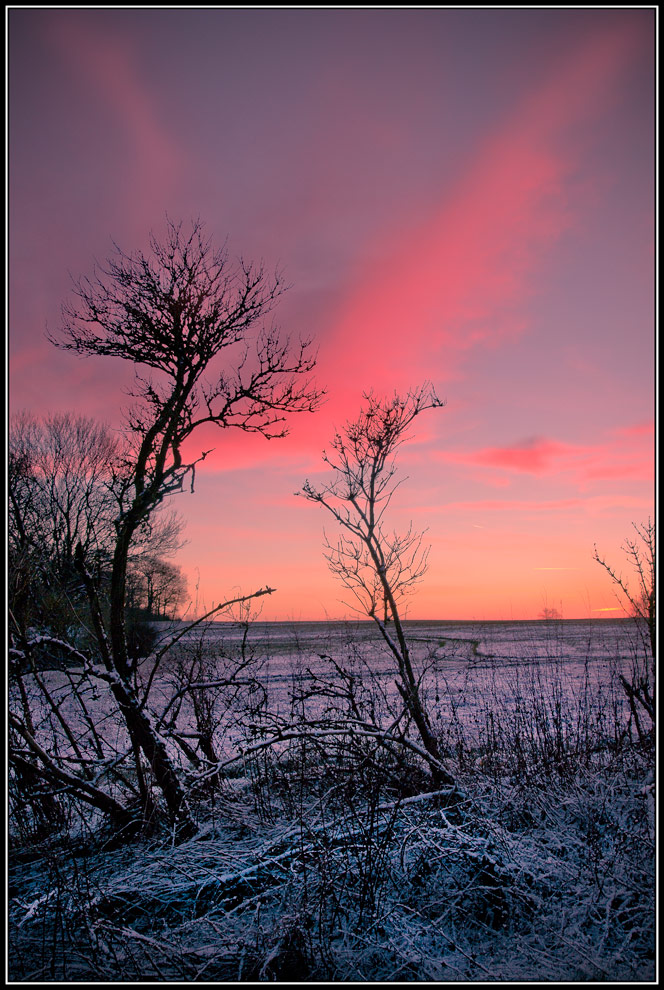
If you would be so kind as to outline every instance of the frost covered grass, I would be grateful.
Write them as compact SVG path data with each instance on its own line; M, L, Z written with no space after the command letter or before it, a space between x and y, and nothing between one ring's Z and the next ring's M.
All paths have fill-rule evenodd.
M199 832L179 845L163 826L121 843L102 822L67 800L66 789L56 796L64 813L58 829L41 836L13 820L9 900L9 973L11 980L32 981L450 981L652 981L655 976L655 752L630 732L630 714L617 680L622 657L577 644L575 655L548 630L549 644L510 641L505 629L490 643L476 635L423 637L420 659L427 697L456 786L430 792L425 762L394 733L395 696L375 659L373 642L347 636L301 643L295 658L289 641L262 658L255 680L245 654L231 678L195 647L160 674L157 696L168 705L179 691L177 717L161 723L175 754L174 734L198 726L218 761L182 764ZM37 710L64 759L67 739L55 731L67 695L55 687ZM99 741L107 744L104 725L118 731L111 712L93 714ZM82 722L76 745L85 757ZM496 639L512 648L498 654Z
M244 777L221 789L213 807L199 809L205 820L198 837L176 847L164 836L110 850L70 845L62 838L15 860L11 878L10 966L13 979L45 981L171 979L202 980L561 980L651 980L654 974L654 832L652 816L652 775L646 755L632 751L610 758L605 755L567 777L525 783L517 774L500 778L476 772L460 777L460 795L424 795L399 800L375 787L368 799L343 787L302 798L297 813L262 814L252 781Z

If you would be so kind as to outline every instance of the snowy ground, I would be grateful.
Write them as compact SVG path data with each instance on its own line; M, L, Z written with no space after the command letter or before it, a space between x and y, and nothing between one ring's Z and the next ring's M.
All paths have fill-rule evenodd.
M616 673L631 670L635 640L629 622L488 624L410 623L408 631L432 713L457 781L457 793L408 795L420 769L410 759L382 776L372 761L343 761L323 736L276 746L233 764L214 793L192 787L190 797L201 827L197 837L177 847L166 832L111 849L72 812L68 834L12 848L10 867L9 975L12 980L31 981L420 981L655 981L654 755L617 731L628 719ZM272 726L277 708L285 721L327 718L336 700L313 690L331 676L333 661L361 680L378 715L396 702L389 659L370 625L258 623L252 631L253 672L266 692ZM220 751L239 745L251 691L218 692ZM241 629L218 625L207 631L202 656L218 672L239 652ZM176 657L159 672L154 710L178 681ZM118 730L101 690L89 709L112 731ZM63 706L68 699L66 676L50 674L53 689ZM189 663L199 644L194 636L180 644L180 659ZM193 711L184 704L177 721L187 726Z
M634 624L628 621L593 620L574 622L462 623L411 621L405 624L415 667L422 675L422 691L438 731L450 734L453 724L469 739L484 731L492 713L513 714L535 699L540 699L552 717L565 720L569 732L590 718L613 723L627 712L626 698L616 679L619 673L630 674L636 647ZM269 710L287 717L293 706L293 696L312 695L295 717L315 717L320 714L320 700L312 688L317 680L328 681L337 679L336 662L353 675L373 694L383 713L398 703L393 660L374 623L257 623L251 629L251 643L258 662L254 673L266 691ZM237 647L243 630L226 622L208 625L203 640L208 656L231 654ZM199 629L179 642L180 655L201 641ZM164 700L171 688L165 686Z

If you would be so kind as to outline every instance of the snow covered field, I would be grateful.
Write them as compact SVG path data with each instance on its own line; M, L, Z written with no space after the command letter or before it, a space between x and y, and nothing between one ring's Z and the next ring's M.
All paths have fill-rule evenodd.
M617 674L629 675L638 647L635 626L630 620L590 620L580 621L485 622L406 621L405 626L414 666L422 675L422 690L434 722L445 726L452 717L470 733L493 712L504 716L536 697L557 708L558 717L579 720L581 707L585 715L616 719L627 712L625 694L617 685ZM366 691L374 691L384 709L397 702L394 661L374 623L317 622L256 622L250 627L250 649L256 660L255 675L266 691L269 710L285 715L292 706L293 695L311 694L302 715L317 716L316 682L338 680L337 664L357 677ZM210 658L237 653L244 630L232 623L212 623L201 632L200 627L179 641L179 655L200 647ZM164 627L161 635L169 635L173 627Z
M212 791L181 761L200 833L180 846L163 830L125 844L104 845L105 832L85 808L71 808L60 833L34 843L14 841L10 857L9 973L21 981L238 981L653 982L655 975L654 754L626 732L630 714L617 675L630 674L636 653L635 627L628 621L588 622L478 623L408 622L407 633L431 716L457 784L453 794L429 792L416 755L384 752L373 740L338 735L350 700L382 724L399 708L392 663L376 629L368 623L254 623L245 642L242 626L218 623L183 637L157 670L148 707L177 759L176 738L196 746L196 729L209 716L217 756L226 764ZM48 689L35 722L66 762L67 745L54 712L64 713L84 759L86 725L94 724L98 743L119 754L126 742L102 684L84 686L85 717L73 699L78 672L41 672ZM145 684L153 670L148 662L140 670Z

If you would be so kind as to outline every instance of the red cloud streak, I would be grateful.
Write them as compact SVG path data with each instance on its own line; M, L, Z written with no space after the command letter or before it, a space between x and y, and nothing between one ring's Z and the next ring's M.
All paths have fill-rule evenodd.
M633 51L636 35L610 29L574 52L476 152L475 160L464 178L431 209L431 219L415 230L394 230L392 244L376 246L371 254L385 259L363 273L341 312L332 344L345 379L372 377L376 383L402 384L420 378L424 354L427 362L426 378L436 374L437 367L449 374L460 353L482 340L492 345L524 328L524 315L515 311L528 289L528 281L541 253L571 224L565 186L581 151L569 140L568 131L609 99L612 85Z
M599 481L619 478L650 481L653 477L653 453L650 443L640 448L635 446L636 439L650 435L641 431L635 434L626 429L624 437L620 435L610 443L587 445L568 444L545 438L532 437L505 447L489 447L473 451L444 451L437 454L438 459L450 463L464 464L498 469L502 471L526 473L540 476L560 474L564 472L572 473L578 481Z

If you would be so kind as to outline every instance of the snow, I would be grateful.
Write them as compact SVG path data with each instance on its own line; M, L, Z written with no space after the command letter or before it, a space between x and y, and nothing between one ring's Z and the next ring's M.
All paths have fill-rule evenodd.
M213 658L219 677L203 674L195 683L215 699L215 746L224 768L215 790L186 763L172 736L179 728L195 745L197 723L187 694L171 728L160 724L160 712L182 683L176 656L164 663L145 711L181 771L200 829L195 837L176 846L167 828L111 849L105 822L60 793L68 817L66 829L39 839L20 832L20 793L10 796L11 837L8 944L10 977L24 981L376 981L504 982L653 981L655 977L655 777L652 751L611 730L629 718L615 675L631 658L624 625L615 624L546 630L495 628L412 626L414 659L429 670L423 680L457 785L434 793L422 789L426 767L413 749L385 750L378 736L397 738L399 702L385 650L367 630L300 630L300 654L285 628L258 629L256 675L266 690L267 703L255 710L247 684L228 689L233 671L233 629L212 628L207 658ZM119 772L131 774L131 752L106 685L78 685L105 750L93 780L124 794ZM42 676L88 758L91 727L72 691L70 672L44 671ZM35 731L52 741L51 757L68 765L72 753L49 706L26 674L23 683L33 691ZM326 655L352 672L362 719L342 713L346 699ZM179 659L190 663L185 636ZM565 731L555 747L557 717ZM371 712L382 728L368 729Z

